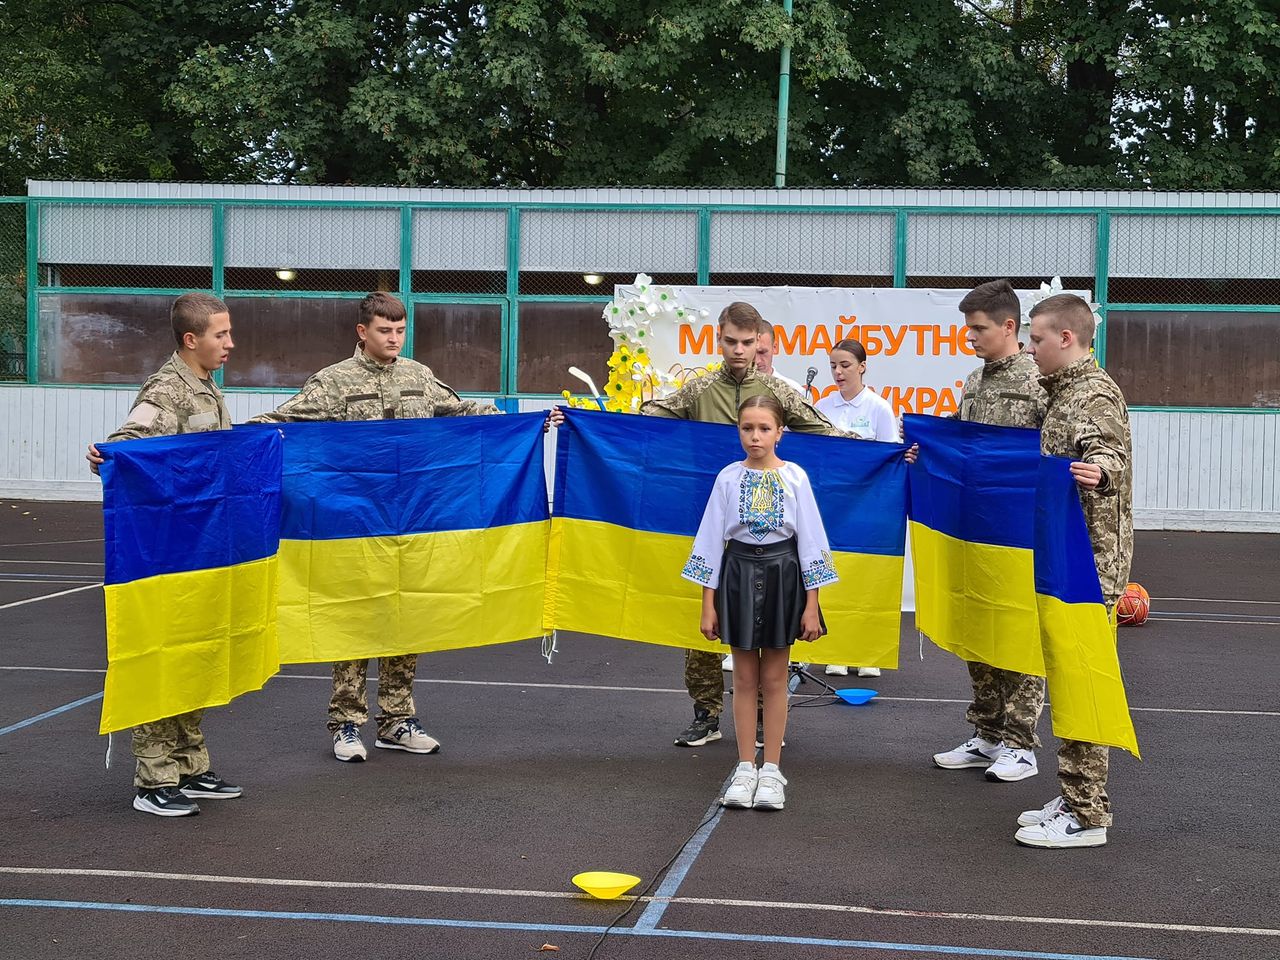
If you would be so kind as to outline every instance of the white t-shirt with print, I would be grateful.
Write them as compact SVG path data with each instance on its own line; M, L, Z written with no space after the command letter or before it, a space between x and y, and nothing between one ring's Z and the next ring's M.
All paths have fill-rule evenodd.
M838 390L823 397L815 405L838 429L855 434L862 439L890 442L900 442L897 420L894 416L891 404L866 385L852 400L845 400Z

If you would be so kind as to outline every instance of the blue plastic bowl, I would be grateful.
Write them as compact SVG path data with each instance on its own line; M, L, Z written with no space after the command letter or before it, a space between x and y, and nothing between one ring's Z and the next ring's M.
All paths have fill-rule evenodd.
M854 688L836 689L835 694L846 703L853 705L862 705L867 703L878 695L877 691L869 689Z

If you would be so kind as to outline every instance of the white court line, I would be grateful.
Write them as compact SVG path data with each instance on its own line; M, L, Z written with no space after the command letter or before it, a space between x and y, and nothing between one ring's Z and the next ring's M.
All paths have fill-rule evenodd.
M27 604L60 597L79 592L85 590L103 587L103 583L93 583L71 589L50 594L4 604L0 604L0 610L7 609Z
M45 560L13 559L4 559L0 558L0 564L4 563L30 565L38 564L43 565L56 565L60 566L69 565L86 565L103 566L105 562L99 561L67 561Z
M723 898L653 897L622 897L618 899L688 905L846 913L891 917L1027 924L1082 926L1222 935L1280 937L1280 929L1086 918L1048 917L909 910L858 905L745 900ZM585 900L588 895L571 892L392 883L205 875L125 870L0 866L0 874L42 876L71 876L310 888L338 890L369 890L528 898Z
M1190 618L1184 617L1148 616L1149 621L1162 622L1179 622L1209 624L1243 625L1262 626L1280 626L1278 622L1262 620L1239 620Z
M45 576L35 579L23 577L7 577L3 576L3 571L0 571L0 583L52 584L75 583L83 583L85 578L81 577L77 577L70 579L63 579L50 576Z
M506 681L463 680L417 678L414 684L494 686L553 689L674 694L687 694L683 688L659 688L561 683L523 683ZM1177 708L1161 708L1130 706L1132 712L1237 716L1280 717L1280 711L1265 711ZM104 674L107 670L100 668L79 668L0 665L0 671L20 671L90 673ZM970 699L878 696L876 700L915 703L968 704ZM270 679L332 680L330 675L278 674Z
M489 686L528 688L588 690L619 692L639 692L672 694L679 693L688 695L684 688L654 688L634 686L618 686L560 683L524 683L508 681L432 679L415 679L415 683L446 685ZM287 679L332 680L332 675L309 675L280 673L271 679Z
M81 543L104 543L104 538L87 538L83 539L32 542L0 544L0 549L12 547L55 545Z

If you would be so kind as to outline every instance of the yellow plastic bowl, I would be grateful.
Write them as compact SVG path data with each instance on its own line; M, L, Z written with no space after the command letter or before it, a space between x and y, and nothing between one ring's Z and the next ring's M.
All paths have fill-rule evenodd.
M595 898L609 900L615 899L625 893L641 881L640 877L622 873L598 871L579 873L572 878L572 882L581 889Z

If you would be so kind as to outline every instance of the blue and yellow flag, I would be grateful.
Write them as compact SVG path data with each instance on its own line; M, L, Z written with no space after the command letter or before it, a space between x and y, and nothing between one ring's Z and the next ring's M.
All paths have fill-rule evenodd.
M105 588L108 664L100 732L105 733L227 702L242 693L259 689L278 669L276 603L282 445L276 432L218 432L103 444L102 467L106 567Z
M1078 492L1067 461L1040 456L1039 431L909 415L905 418L908 438L922 447L919 460L910 472L910 528L914 568L918 629L940 646L965 659L1047 678L1054 731L1061 738L1117 746L1139 754L1119 666L1114 627L1105 607Z
M986 663L1017 672L1045 676L1045 667L1039 637L1034 565L1034 499L1039 467L1039 433L1035 430L994 426L908 414L905 421L911 441L921 444L920 458L909 472L911 549L915 578L917 628L937 645L966 660Z
M717 474L724 466L744 457L734 426L569 409L558 435L555 502L548 562L547 625L552 628L696 649L725 651L724 645L700 637L701 589L680 577ZM787 433L780 454L808 472L827 533L840 582L821 590L820 600L830 633L815 643L799 643L792 649L794 657L819 662L897 667L905 537L905 466L900 445Z
M541 635L549 513L542 450L543 413L526 415L293 424L248 429L282 431L284 438L284 500L281 523L280 606L281 663L323 662L434 651L514 641Z
M1036 499L1035 583L1049 695L1055 732L1064 738L1120 747L1140 756L1118 659L1115 621L1106 608L1076 482L1065 459L1045 457L1040 461Z

